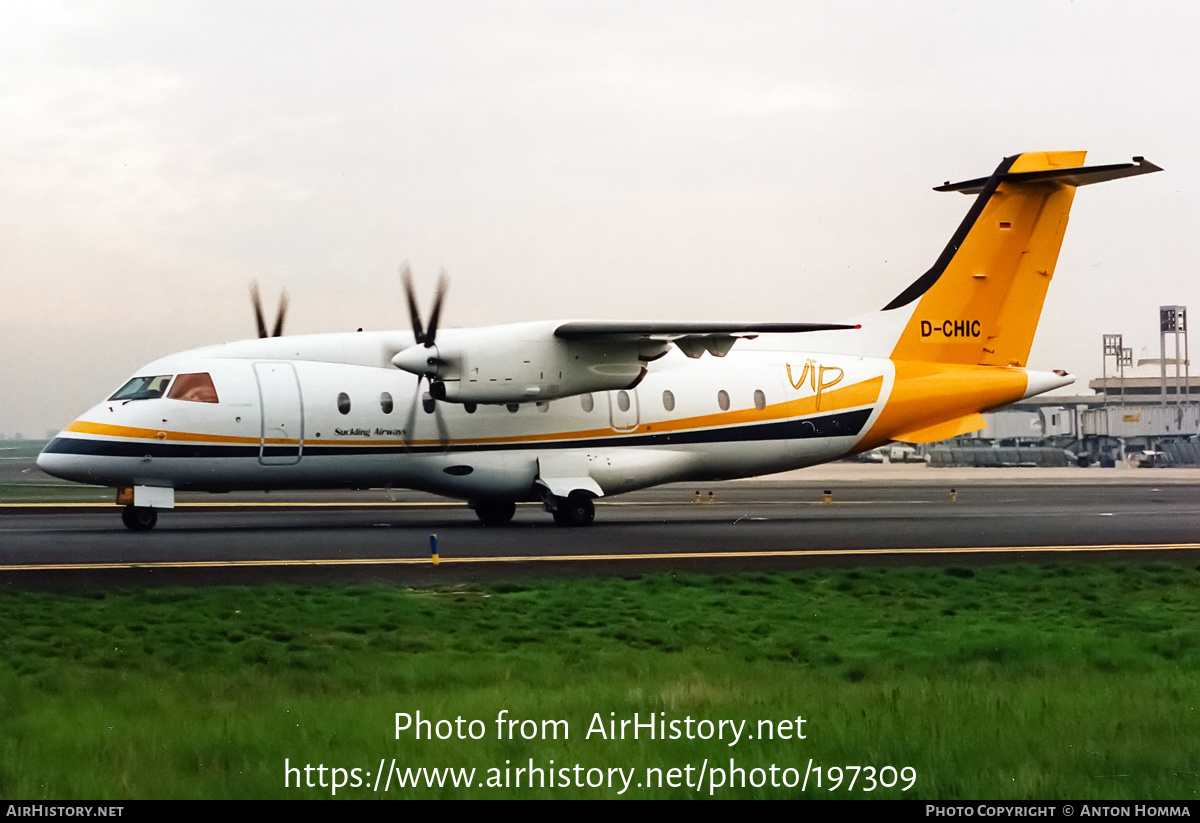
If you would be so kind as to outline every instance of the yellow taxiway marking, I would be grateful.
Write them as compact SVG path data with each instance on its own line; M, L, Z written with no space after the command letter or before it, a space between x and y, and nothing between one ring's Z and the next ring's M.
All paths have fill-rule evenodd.
M1057 552L1061 553L1160 550L1200 550L1200 543L1161 543L1157 544L1116 544L1071 546L1057 545L995 547L956 547L934 548L834 550L791 550L740 552L722 552L560 555L440 557L441 564L562 562L630 560L676 560L888 555L1017 553L1024 552ZM308 566L433 565L428 557L416 558L285 559L275 560L177 561L113 563L83 563L0 565L0 572L11 571L201 568L236 568Z

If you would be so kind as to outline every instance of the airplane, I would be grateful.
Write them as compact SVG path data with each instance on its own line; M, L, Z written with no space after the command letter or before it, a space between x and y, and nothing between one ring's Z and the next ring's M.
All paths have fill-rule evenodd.
M442 330L439 321L447 284L442 278L427 322L422 321L407 266L403 278L412 329L282 336L285 301L269 334L254 292L259 337L179 353L152 362L57 435L37 458L42 470L66 480L114 487L126 528L153 529L159 510L174 508L176 492L397 487L417 489L467 501L483 524L496 527L512 520L517 502L539 500L560 526L587 526L595 517L594 499L661 484L758 476L832 461L894 442L934 442L985 427L981 414L1074 382L1069 373L1028 370L1026 364L1077 187L1162 170L1140 156L1125 164L1085 166L1082 152L1027 152L1005 158L989 176L934 188L976 197L937 261L881 310L840 323L765 323L550 321Z

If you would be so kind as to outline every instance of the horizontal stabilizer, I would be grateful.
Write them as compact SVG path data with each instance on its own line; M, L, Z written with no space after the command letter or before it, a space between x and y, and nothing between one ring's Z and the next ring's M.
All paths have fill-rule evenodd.
M1154 172L1161 171L1161 167L1147 161L1141 155L1133 158L1134 163L1101 165L1097 166L1039 170L1023 172L1012 172L995 175L999 183L1029 183L1052 182L1076 187ZM984 177L952 184L948 182L933 189L939 192L958 192L969 195L981 193L992 177Z

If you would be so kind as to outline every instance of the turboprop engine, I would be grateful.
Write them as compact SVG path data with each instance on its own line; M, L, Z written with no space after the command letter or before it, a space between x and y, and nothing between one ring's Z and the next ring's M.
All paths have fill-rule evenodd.
M662 339L602 343L562 339L554 334L558 323L537 322L476 329L442 330L432 346L420 342L398 353L390 361L398 368L429 379L432 398L458 403L502 404L550 400L584 393L632 388L645 375L645 364L665 354L672 344Z

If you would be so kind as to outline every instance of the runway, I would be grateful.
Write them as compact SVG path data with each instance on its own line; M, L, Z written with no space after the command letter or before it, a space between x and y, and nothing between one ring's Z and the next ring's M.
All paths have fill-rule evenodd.
M0 583L8 587L58 588L341 580L387 580L409 585L546 575L632 575L662 571L697 572L772 571L816 566L939 565L1157 558L1200 559L1200 487L1190 473L1077 471L1058 477L1035 470L944 472L916 467L834 467L822 473L798 472L775 480L718 482L701 487L672 485L598 502L595 525L581 529L558 528L536 504L521 505L511 526L485 529L465 505L414 493L366 492L335 501L328 495L294 495L270 505L243 499L202 498L161 515L155 531L135 534L122 528L116 507L0 508ZM438 535L439 564L430 559L430 534Z

